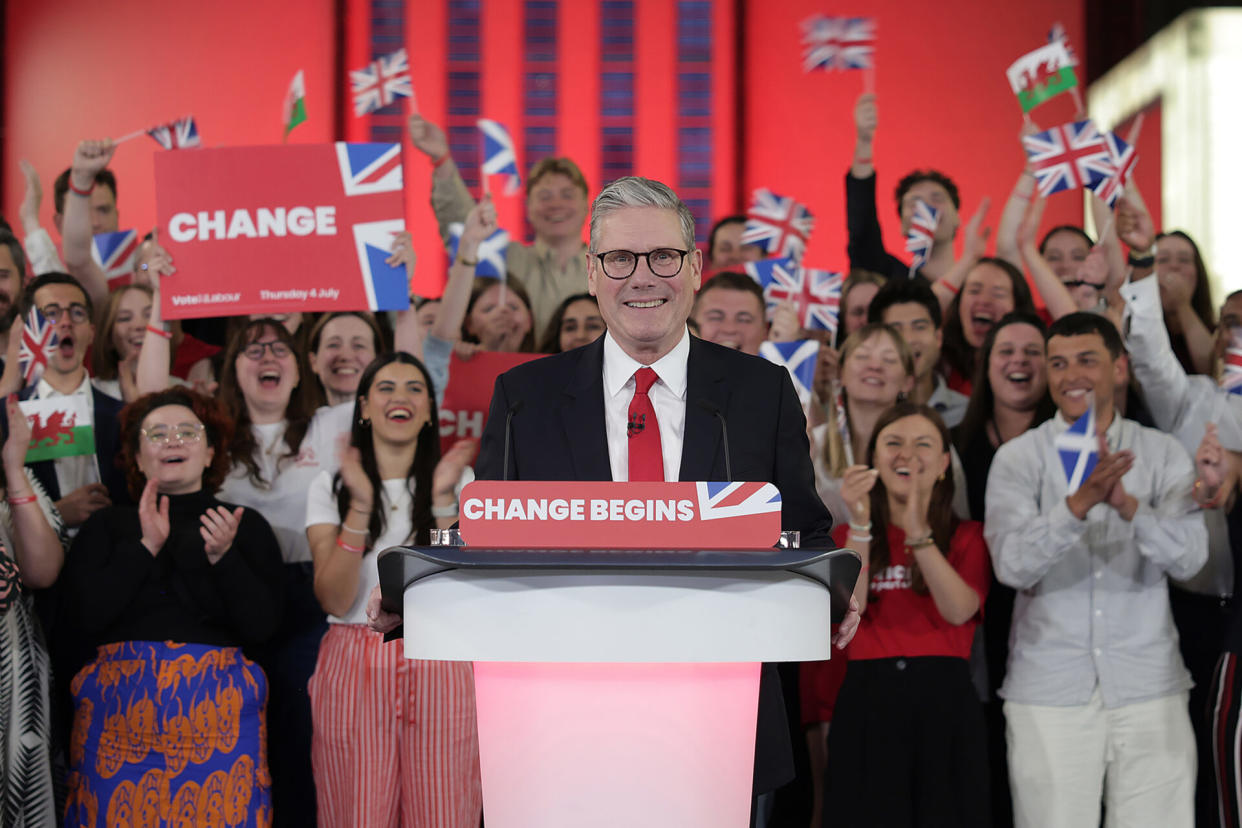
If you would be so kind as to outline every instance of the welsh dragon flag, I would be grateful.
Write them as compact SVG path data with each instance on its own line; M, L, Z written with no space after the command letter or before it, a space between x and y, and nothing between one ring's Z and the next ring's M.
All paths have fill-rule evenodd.
M31 439L26 459L27 463L64 457L95 454L95 445L92 424L91 397L83 393L46 399L23 401L18 404L31 427Z
M283 103L282 115L284 126L284 135L286 139L290 131L299 124L307 120L307 116L304 101L305 93L304 70L299 70L292 80Z
M1057 95L1076 87L1078 82L1074 69L1075 62L1064 39L1058 39L1021 57L1008 68L1007 75L1013 91L1017 96L1024 113Z

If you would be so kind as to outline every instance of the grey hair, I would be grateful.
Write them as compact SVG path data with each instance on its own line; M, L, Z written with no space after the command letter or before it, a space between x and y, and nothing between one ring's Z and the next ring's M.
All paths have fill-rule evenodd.
M687 251L695 249L695 219L689 209L673 190L661 182L639 176L628 176L617 179L605 186L593 202L590 224L590 247L592 252L599 252L598 243L602 222L608 215L621 209L649 207L671 210L678 214Z

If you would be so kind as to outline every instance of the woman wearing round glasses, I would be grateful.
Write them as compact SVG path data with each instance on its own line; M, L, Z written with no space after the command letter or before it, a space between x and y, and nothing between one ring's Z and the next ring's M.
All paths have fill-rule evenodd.
M96 657L76 674L71 685L75 711L70 750L71 767L66 825L179 824L220 820L232 825L269 825L272 807L264 737L267 683L262 671L242 654L241 647L260 644L276 630L282 614L280 559L272 529L257 511L221 502L214 494L228 472L229 421L212 400L180 388L143 396L125 409L122 416L122 452L129 488L139 506L112 506L96 512L80 529L61 575L75 622L98 648Z

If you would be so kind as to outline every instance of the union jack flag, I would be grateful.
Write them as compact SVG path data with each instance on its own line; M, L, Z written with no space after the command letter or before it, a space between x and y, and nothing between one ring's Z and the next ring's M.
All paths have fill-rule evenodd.
M380 57L360 69L350 71L354 108L356 117L372 112L390 104L398 97L411 97L413 93L406 49L402 48L395 52Z
M1114 132L1109 132L1104 136L1108 148L1110 160L1116 170L1094 192L1112 208L1123 193L1131 178L1138 159L1135 148L1121 139Z
M146 133L166 150L170 150L197 147L201 146L201 141L194 117L190 115L166 124L152 127Z
M808 73L818 68L828 71L835 69L842 71L873 67L875 32L875 20L870 18L833 18L822 15L817 15L802 21L803 69Z
M765 341L760 345L758 354L769 361L786 368L789 372L800 401L804 405L810 401L812 392L814 374L820 344L818 340L799 340L786 342Z
M475 277L505 279L507 271L507 249L510 239L509 233L502 229L497 229L489 237L479 244L476 257L478 263L475 269ZM464 227L464 223L454 222L448 228L450 234L449 251L452 258L456 257Z
M504 125L496 121L487 119L479 119L477 124L483 135L483 153L482 172L484 176L499 175L506 176L504 193L511 196L520 190L520 177L517 165L516 154L513 142L508 131Z
M105 273L112 288L132 283L134 259L139 244L139 240L135 230L131 229L117 232L97 234L92 239L91 253L92 257Z
M1226 351L1224 369L1220 382L1221 387L1232 394L1242 394L1242 327L1235 326L1231 328L1231 334L1230 345Z
M940 211L920 199L915 202L914 211L906 238L906 250L913 254L909 275L913 277L914 273L926 263L935 240L935 235L940 217Z
M1099 455L1099 442L1093 400L1087 411L1063 432L1054 438L1054 447L1058 454L1067 482L1067 494L1073 494L1090 475L1098 463Z
M763 248L770 256L789 257L800 260L810 233L814 226L814 217L806 207L793 199L780 196L765 188L754 190L741 240L741 244L755 244Z
M781 507L781 496L774 484L755 482L697 482L699 513L700 520L708 520L752 515L780 511Z
M336 142L336 149L344 191L347 196L367 195L374 193L399 191L403 190L402 152L400 144Z
M1091 120L1070 123L1022 138L1023 144L1033 168L1041 195L1046 196L1056 192L1082 187L1097 190L1116 170L1110 155L1109 145Z
M25 320L19 350L19 372L23 379L25 388L30 388L39 382L47 366L49 358L53 355L58 344L58 337L51 322L37 308L32 307Z

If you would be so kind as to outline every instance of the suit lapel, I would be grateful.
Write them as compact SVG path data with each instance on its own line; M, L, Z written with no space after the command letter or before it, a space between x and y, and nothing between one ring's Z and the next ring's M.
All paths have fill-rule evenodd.
M573 473L569 479L606 481L612 479L606 432L602 377L603 357L603 335L584 350L573 375L565 387L560 414L567 439Z
M714 353L697 338L692 336L688 358L686 408L682 458L679 477L680 481L702 481L724 479L723 459L717 472L715 462L721 440L722 424L713 411L727 412L730 395L729 385L723 367Z

